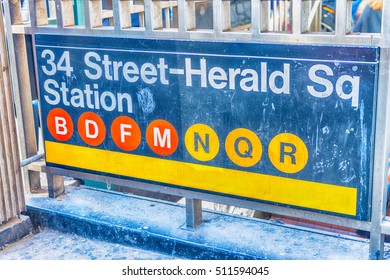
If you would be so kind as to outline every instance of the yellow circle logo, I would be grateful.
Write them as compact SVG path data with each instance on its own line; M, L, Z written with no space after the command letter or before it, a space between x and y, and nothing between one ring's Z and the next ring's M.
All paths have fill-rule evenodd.
M290 174L299 172L306 166L308 159L308 152L307 148L305 144L300 138L293 134L288 133L284 133L276 136L272 139L269 145L268 150L268 154L271 162L279 171Z
M218 154L220 145L218 136L214 130L210 127L204 124L195 124L188 129L185 135L185 145L187 150L192 157L200 161L209 161L213 159Z
M261 158L262 154L262 145L260 140L257 135L253 132L247 129L242 128L238 128L229 133L226 139L225 148L227 154L231 161L237 165L243 167L250 167L258 163Z

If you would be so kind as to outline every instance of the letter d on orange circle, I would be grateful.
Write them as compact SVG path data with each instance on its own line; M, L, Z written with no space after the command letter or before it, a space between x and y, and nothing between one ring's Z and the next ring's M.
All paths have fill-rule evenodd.
M93 146L97 146L101 144L104 140L106 135L106 129L103 121L97 114L90 112L86 112L81 115L78 121L78 131L80 136L86 144Z

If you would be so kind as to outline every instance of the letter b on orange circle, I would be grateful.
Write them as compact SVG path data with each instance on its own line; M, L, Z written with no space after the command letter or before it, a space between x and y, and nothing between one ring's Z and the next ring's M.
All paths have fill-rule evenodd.
M59 141L64 142L70 139L73 134L74 130L74 127L72 119L68 113L64 110L60 108L55 108L50 111L47 117L47 126L50 133L55 139Z

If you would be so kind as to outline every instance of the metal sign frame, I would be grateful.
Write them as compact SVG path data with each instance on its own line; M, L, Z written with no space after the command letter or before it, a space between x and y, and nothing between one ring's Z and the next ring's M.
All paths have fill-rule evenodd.
M47 125L43 126L47 165L152 181L252 200L265 201L368 220L370 205L368 201L371 183L373 148L373 116L375 109L379 49L366 47L342 47L311 45L241 43L214 41L136 39L108 37L37 35L35 36L42 115ZM96 155L106 160L84 161ZM96 135L87 137L93 131ZM326 71L327 76L319 76Z
M309 33L306 24L311 12L306 0L291 0L291 9L293 17L291 21L291 32L264 32L265 21L266 17L262 17L268 1L251 0L252 9L251 13L252 25L251 30L226 32L226 24L223 20L223 12L226 8L223 0L213 0L213 30L190 30L188 21L191 17L179 16L177 29L155 28L155 18L153 12L158 1L144 0L145 28L139 29L123 28L122 18L124 18L122 5L130 1L113 1L112 6L114 26L104 27L96 25L94 19L102 17L101 1L84 1L84 8L85 26L76 26L67 20L71 11L68 1L55 0L57 24L54 26L36 16L46 10L46 4L43 0L35 1L29 0L30 14L30 23L16 22L15 17L20 11L20 1L4 1L5 10L10 10L14 18L7 21L12 24L12 29L14 36L28 34L51 34L100 36L156 38L233 41L302 44L343 45L380 47L380 64L378 86L378 96L375 121L375 133L371 222L358 221L342 217L337 217L295 209L287 209L283 207L258 203L231 198L226 198L215 195L168 187L161 188L152 184L90 174L58 168L47 168L51 196L55 196L63 190L61 184L55 184L55 181L61 181L60 176L64 175L82 179L90 179L125 186L134 187L187 197L188 226L195 226L199 223L201 215L200 201L204 200L244 207L277 214L281 214L358 229L370 231L370 259L383 258L383 250L384 234L390 234L390 220L386 218L387 172L390 141L390 109L389 90L390 24L387 20L383 20L381 34L356 34L350 33L349 19L350 1L344 0L336 0L336 7L336 15L336 29L334 33ZM188 5L190 1L178 0L177 4L178 15L188 15ZM390 18L390 7L385 0L383 7L383 18Z

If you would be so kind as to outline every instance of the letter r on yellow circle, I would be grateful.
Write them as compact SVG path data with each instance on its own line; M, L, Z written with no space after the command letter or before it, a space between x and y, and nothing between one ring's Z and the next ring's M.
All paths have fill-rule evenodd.
M296 173L300 171L306 166L308 159L308 152L307 148L305 144L300 138L293 134L287 133L283 133L274 137L271 141L268 148L268 152L269 158L274 167L280 171L286 173L291 174Z

